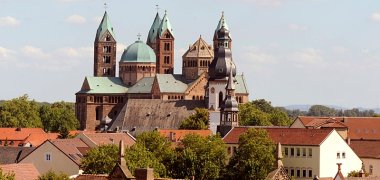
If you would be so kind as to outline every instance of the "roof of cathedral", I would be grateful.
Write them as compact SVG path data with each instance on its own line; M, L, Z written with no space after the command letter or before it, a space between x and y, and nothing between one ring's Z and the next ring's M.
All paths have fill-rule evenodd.
M201 36L200 36L198 40L191 46L189 46L189 49L184 53L183 57L213 57L214 55L213 49L212 49L211 45L209 45L203 40Z
M236 82L235 83L235 93L242 94L248 94L249 92L248 93L248 88L246 84L245 77L244 75L236 75L235 78Z
M222 27L223 27L228 30L229 30L226 20L224 16L224 12L222 12L222 15L215 30L214 35L214 39L217 38L218 32ZM231 34L230 32L228 36L231 38Z
M178 129L181 121L191 115L196 107L200 108L205 107L204 101L200 100L173 100L147 99L129 99L120 112L121 112L117 117L112 123L109 130L114 130L118 127L122 130L128 130L132 135L137 136L135 135L144 131L151 131L157 128L160 129Z
M113 29L113 28L108 17L107 11L105 11L104 15L100 24L97 30L96 36L96 40L97 39L99 40L106 32L107 30L114 38L115 36Z
M159 14L157 13L152 25L149 31L147 39L147 43L155 43L157 35L157 32L160 25L161 21Z
M167 30L174 36L172 27L167 14L165 10L165 14L162 20L158 29L159 36L161 37L166 30Z
M154 79L154 77L145 77L141 79L138 82L127 90L129 94L134 93L151 93L153 83Z
M85 94L103 94L107 93L112 94L121 94L126 93L128 89L126 86L119 77L92 77L86 76L81 89L78 93Z
M141 40L137 40L137 41L129 46L124 51L121 58L120 62L139 62L156 63L156 56L152 48L150 47L142 41Z
M188 87L188 83L185 79L184 76L177 74L156 74L156 76L160 90L160 92L161 92L182 93L186 91Z

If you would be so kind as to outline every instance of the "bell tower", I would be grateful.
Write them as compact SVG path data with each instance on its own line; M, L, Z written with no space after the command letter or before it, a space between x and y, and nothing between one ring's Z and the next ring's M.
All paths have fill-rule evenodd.
M174 39L173 30L171 25L167 14L165 10L165 13L161 21L160 25L158 29L156 40L156 51L155 49L157 59L156 68L158 74L173 74L174 72Z
M213 40L214 54L217 54L219 48L219 44L217 43L221 42L219 40L218 30L219 32L222 28L223 26L228 32L229 30L226 20L224 16L224 12L222 12L222 15L219 21L214 33ZM232 47L232 42L231 35L229 32L228 37L228 46L227 46L230 50Z
M104 15L100 24L97 30L97 31L94 43L94 76L97 77L115 77L116 67L116 43L115 36L112 25L111 24L108 17L107 11L105 11Z

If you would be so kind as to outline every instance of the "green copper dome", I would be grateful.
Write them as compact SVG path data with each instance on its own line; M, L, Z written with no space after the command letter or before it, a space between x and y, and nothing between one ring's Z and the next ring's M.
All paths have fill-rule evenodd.
M122 55L120 62L139 62L156 63L156 56L152 48L150 47L142 41L140 40L137 41L129 46L127 47L129 48L125 49Z

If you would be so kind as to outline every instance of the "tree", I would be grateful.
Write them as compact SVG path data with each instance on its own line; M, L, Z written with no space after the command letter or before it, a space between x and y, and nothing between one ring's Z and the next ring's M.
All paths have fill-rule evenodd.
M239 123L240 125L259 126L268 126L272 125L279 126L286 126L290 125L292 121L287 114L287 113L280 108L273 107L270 102L263 99L258 99L260 100L255 100L251 102L246 103L239 106L239 115L240 119Z
M237 179L264 179L270 171L273 166L274 160L275 162L274 153L275 147L273 143L265 130L250 128L246 133L242 134L239 138L239 145L236 152L232 157L227 168L228 170L228 176L233 177Z
M197 130L208 129L209 121L209 113L207 109L203 108L195 108L195 114L192 115L187 118L183 121L182 121L179 129L186 129Z
M4 102L0 107L0 126L3 127L42 127L42 124L41 119L39 115L39 105L33 100L29 100L28 95L23 95L23 96L7 101Z
M310 116L335 116L337 115L337 111L335 109L327 107L328 106L318 105L314 105L310 107L307 115Z
M51 170L49 170L49 171L43 174L38 177L38 180L68 180L70 179L68 175L62 172L57 173Z
M15 173L13 172L6 172L8 173L3 172L3 171L0 167L0 180L15 180Z
M62 102L56 102L51 105L42 105L40 109L40 114L44 128L45 131L59 132L63 134L67 133L70 130L75 130L79 125L79 123L75 115L74 104L61 101Z
M172 176L176 178L190 178L191 176L195 176L195 179L215 179L219 178L222 171L224 170L227 157L226 147L223 141L220 136L216 135L214 136L202 137L196 134L190 134L185 136L180 145L176 150L176 160L173 167L169 168L172 170Z
M115 144L112 144L108 145L102 145L95 148L89 150L86 154L81 160L81 166L84 171L85 174L107 174L111 172L113 168L116 164L118 157L118 148Z
M170 142L164 137L163 137L156 131L151 132L144 132L138 135L136 139L136 143L126 150L125 157L127 165L133 174L136 168L144 168L149 167L155 169L155 177L165 177L168 175L166 167L172 165L173 161L174 152Z

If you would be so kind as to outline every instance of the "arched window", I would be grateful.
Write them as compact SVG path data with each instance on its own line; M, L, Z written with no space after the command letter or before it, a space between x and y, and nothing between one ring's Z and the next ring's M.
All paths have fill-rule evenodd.
M219 106L218 107L220 108L223 102L223 94L221 91L219 94L219 101L218 102Z
M373 166L371 164L369 167L369 174L372 175L373 173Z
M96 107L95 112L96 110L95 114L96 112L96 120L101 120L101 116L100 107Z

